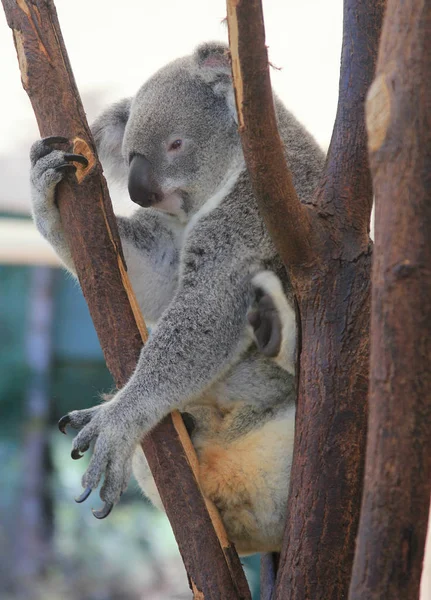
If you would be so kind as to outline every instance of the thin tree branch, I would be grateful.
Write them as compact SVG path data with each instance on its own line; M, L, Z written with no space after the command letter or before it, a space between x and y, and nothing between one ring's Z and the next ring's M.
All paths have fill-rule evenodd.
M78 166L77 175L58 186L58 199L62 222L67 234L76 270L109 368L117 385L122 387L134 371L143 342L147 337L145 326L128 279L115 219L106 186L69 62L52 0L2 0L8 22L12 29L20 65L23 85L30 97L42 136L61 135L73 141L73 151L83 153L89 161L88 167ZM196 598L202 599L249 599L250 595L245 577L235 549L228 541L221 521L214 507L210 506L210 515L193 471L196 466L196 458L179 413L165 419L142 443L147 458L176 537Z
M261 0L227 0L227 15L234 87L235 91L239 128L244 155L259 208L278 251L284 262L289 268L311 262L315 256L311 244L311 228L306 207L300 203L293 185L291 174L285 159L283 145L280 138L277 125L270 79Z
M376 77L368 96L366 110L370 157L376 200L376 226L371 329L370 405L365 484L356 554L349 598L353 600L418 600L423 562L431 486L431 154L431 2L422 0L399 1L389 0L382 36Z
M323 193L320 197L321 203L330 214L336 214L340 225L352 239L355 232L363 239L368 239L369 226L373 197L371 177L369 167L364 111L366 94L374 76L376 59L386 0L344 0L344 20L338 106L336 119L325 168Z

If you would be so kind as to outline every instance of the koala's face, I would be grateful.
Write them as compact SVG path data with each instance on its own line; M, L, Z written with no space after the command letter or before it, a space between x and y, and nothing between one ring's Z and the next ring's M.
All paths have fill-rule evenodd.
M242 161L242 153L237 129L229 66L222 46L207 45L199 48L193 56L175 61L157 73L141 88L132 102L123 140L122 153L129 167L128 184L131 199L142 206L149 206L172 213L192 215L217 191L231 172L233 167Z

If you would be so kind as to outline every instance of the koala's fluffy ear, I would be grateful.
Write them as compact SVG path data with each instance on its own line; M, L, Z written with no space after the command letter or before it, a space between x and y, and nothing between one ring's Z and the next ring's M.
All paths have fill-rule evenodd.
M225 97L229 109L236 123L237 121L237 116L235 100L232 82L231 68L229 56L229 49L225 44L214 42L210 42L198 46L194 54L194 58L198 68L198 74L204 81L213 87L215 93Z
M99 157L108 178L115 180L120 183L127 182L128 169L122 153L122 144L126 125L129 117L132 98L126 98L114 104L104 111L95 121L91 126L91 130L94 137Z

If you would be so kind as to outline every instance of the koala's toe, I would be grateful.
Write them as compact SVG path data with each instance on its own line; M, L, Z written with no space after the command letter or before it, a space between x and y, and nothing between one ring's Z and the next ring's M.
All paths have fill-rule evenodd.
M101 499L105 502L115 504L119 501L120 497L127 487L131 476L131 460L124 461L121 456L115 455L109 462L105 474L104 484L101 489L100 494Z
M73 411L69 413L66 417L68 418L68 422L72 428L79 430L88 424L97 413L100 409L99 405L91 408L87 409Z
M74 460L82 458L83 454L89 449L91 442L95 439L97 435L97 431L95 427L92 427L91 423L83 428L80 432L74 439L72 445L72 450L71 455Z
M54 150L53 145L58 144L64 145L66 144L71 145L68 139L64 137L60 136L50 136L37 141L31 146L30 157L31 165L34 166L37 161L45 156L49 154Z
M104 473L107 467L109 459L108 448L101 438L98 438L95 444L93 454L88 467L82 478L82 487L94 489L97 488Z

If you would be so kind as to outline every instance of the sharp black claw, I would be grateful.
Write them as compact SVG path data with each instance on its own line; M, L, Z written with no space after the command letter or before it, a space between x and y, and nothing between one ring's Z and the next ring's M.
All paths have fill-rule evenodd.
M71 163L63 163L54 168L57 170L68 170L72 172L76 172L77 168L76 165L75 165Z
M90 495L92 491L93 490L89 487L88 487L77 497L75 497L75 502L77 503L81 503L85 501Z
M69 415L65 415L60 419L58 423L58 427L61 432L66 435L67 434L66 430L66 426L70 423L70 419Z
M85 455L80 453L80 450L75 448L71 452L71 456L73 460L77 460L82 458Z
M105 502L103 507L99 510L95 510L93 508L92 511L93 515L98 519L103 519L107 517L110 513L111 512L114 505L110 502Z
M43 142L47 144L66 143L70 144L70 140L68 138L61 136L49 136L44 138L43 137Z
M76 162L80 163L86 167L89 165L88 161L86 157L80 154L66 153L64 156L65 160L70 161Z

